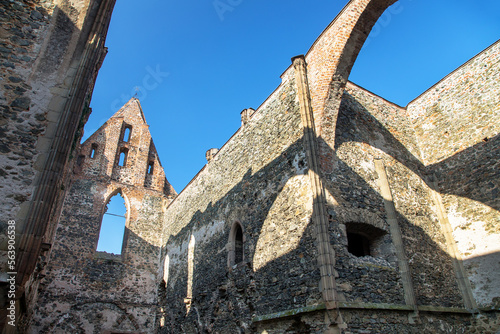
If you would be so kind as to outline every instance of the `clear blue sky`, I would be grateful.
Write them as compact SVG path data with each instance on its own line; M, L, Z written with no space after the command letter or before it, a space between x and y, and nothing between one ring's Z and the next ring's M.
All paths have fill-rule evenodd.
M221 147L240 126L240 111L249 107L257 108L280 83L280 75L290 64L290 58L296 55L305 54L314 41L348 1L344 0L290 0L286 1L242 0L164 0L146 1L118 0L114 11L106 44L109 52L99 74L91 104L93 112L85 128L84 140L136 93L140 100L163 166L170 182L179 193L205 163L205 151L213 147ZM350 78L351 81L397 104L404 106L447 74L500 38L500 0L400 0L397 7L382 17L359 56Z

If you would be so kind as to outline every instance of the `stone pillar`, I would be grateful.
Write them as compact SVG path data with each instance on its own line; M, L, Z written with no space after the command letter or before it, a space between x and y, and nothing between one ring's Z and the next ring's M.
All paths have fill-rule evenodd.
M381 194L384 200L384 204L386 212L386 218L389 225L391 235L396 251L401 277L403 284L405 303L414 309L414 316L418 316L418 311L411 274L407 258L406 257L400 228L398 223L396 211L383 160L379 158L380 159L375 159L375 168L379 177L379 185Z
M313 113L308 85L306 64L304 56L298 56L291 59L295 72L295 77L302 121L304 146L309 166L308 174L313 195L313 207L312 220L315 227L318 251L318 262L321 277L320 284L322 291L322 295L328 311L325 320L326 324L329 328L327 332L336 332L341 326L345 326L340 316L338 305L337 291L335 279L335 254L333 249L330 244L329 231L329 222L327 212L327 203L324 188L319 174L318 151L318 146Z
M18 291L22 295L22 289L34 271L40 254L42 241L51 239L52 235L47 235L47 231L54 231L54 220L57 215L52 211L58 208L54 205L62 200L64 193L61 189L67 182L68 157L74 149L73 145L80 120L85 111L85 101L92 91L98 68L102 62L106 53L104 45L107 30L115 0L107 0L101 2L95 17L89 20L90 30L88 36L73 37L83 41L82 50L76 52L78 45L73 45L73 49L67 51L65 55L73 55L64 61L72 63L66 71L64 81L71 84L60 92L66 96L53 96L52 103L59 106L52 111L59 115L53 114L57 119L52 131L51 138L46 138L45 144L40 146L41 153L34 165L40 167L39 174L35 180L32 199L26 212L21 213L17 218L25 224L19 239L16 282L20 287Z
M192 301L193 292L192 294L193 286L194 264L194 259L195 243L196 243L194 235L192 234L190 238L190 240L188 248L188 271L187 284L186 299L185 297L184 302L186 305L186 315L190 312Z
M445 237L448 254L450 255L458 285L464 301L464 306L469 310L478 308L473 296L471 286L465 270L460 252L459 252L454 238L452 232L452 228L448 218L446 210L443 203L441 195L433 189L437 189L437 182L435 182L434 177L431 176L432 180L430 183L430 189L432 198L436 207L437 214L441 229Z

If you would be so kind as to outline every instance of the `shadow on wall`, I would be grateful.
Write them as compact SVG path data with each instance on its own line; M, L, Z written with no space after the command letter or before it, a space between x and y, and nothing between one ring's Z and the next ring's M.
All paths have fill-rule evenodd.
M341 109L338 120L345 130L337 134L336 151L344 144L355 142L365 143L389 155L414 173L431 188L442 194L450 214L455 210L460 210L456 216L448 216L455 226L461 228L453 232L458 245L465 258L463 262L468 274L477 303L484 306L496 303L497 296L491 294L500 291L494 278L500 270L500 255L497 250L498 242L492 233L498 232L498 212L500 208L500 200L498 194L500 187L500 135L485 139L452 155L436 163L425 166L372 115L355 99L344 93L344 99L350 107ZM415 211L413 205L402 209L406 215L426 216L430 213ZM406 238L407 243L414 243L412 239ZM398 127L397 131L401 133L404 129Z
M464 261L464 265L469 269L474 292L479 302L488 303L494 308L500 308L500 296L491 297L491 291L500 291L500 280L496 279L480 279L485 276L492 278L497 277L500 270L500 252L494 252L492 253L471 257L465 260ZM479 280L474 279L479 275Z
M258 239L280 231L263 231L263 227L286 184L293 176L292 161L298 152L303 152L302 138L291 145L275 159L259 171L248 170L242 179L218 201L210 204L202 211L197 211L190 221L178 234L171 236L166 246L171 265L169 270L167 286L162 286L159 293L160 307L166 308L160 329L165 333L188 332L204 332L213 328L232 330L251 325L251 317L305 306L322 302L319 286L319 270L316 264L317 255L314 228L310 222L302 222L293 219L296 206L291 203L282 217L274 216L273 220L284 219L289 226L307 224L295 248L271 260L257 270L249 259L254 259ZM442 239L442 233L430 236L425 230L413 223L422 219L434 225L430 203L425 203L412 217L398 211L398 222L403 232L406 256L409 260L418 304L463 307L462 298L459 294L450 256L432 238ZM475 155L478 151L486 152L482 145L495 145L497 138L463 151L435 166L424 167L388 130L361 106L356 106L361 112L354 113L348 108L342 107L339 119L344 118L347 122L339 122L336 131L336 148L347 142L363 142L382 151L402 164L401 170L409 169L426 182L428 173L437 172L451 177L440 179L440 188L446 189L450 193L478 200L492 207L497 207L489 194L467 193L463 184L456 184L454 178L460 171L460 162L468 155ZM360 286L345 294L347 301L402 303L402 295L395 299L373 298L373 294L380 294L376 289L384 275L379 273L371 278L365 268L355 268L354 256L348 254L337 219L333 211L330 228L338 238L330 241L336 250L338 261L336 268L341 278L348 279L352 272L360 271L358 280L365 280ZM368 211L383 206L383 199L379 193L331 150L336 165L334 174L342 175L347 185L354 184L363 189L368 206L353 194L354 190L348 186L343 188L331 181L324 182L327 189L346 211L364 205ZM234 217L238 217L245 229L245 263L228 269L226 246ZM191 234L217 222L224 224L218 233L198 238L194 253L193 295L186 309L187 269L187 245ZM480 172L496 161L483 161L476 178L471 179L470 187L482 187L475 182L482 182ZM273 246L278 247L288 235L284 234L273 240ZM348 131L358 126L358 133L351 137ZM450 161L456 162L455 168L448 167ZM398 267L390 269L399 276ZM385 219L385 214L377 213L381 219ZM357 124L360 119L367 121L363 124ZM390 180L391 187L398 180ZM178 265L172 265L174 256Z
M439 162L426 166L416 157L410 153L406 147L400 142L374 117L355 99L349 99L354 106L342 109L339 115L339 119L344 121L345 129L342 134L337 133L335 143L335 150L344 143L355 141L368 144L392 157L416 174L431 188L442 194L448 194L468 198L482 203L498 211L500 210L500 198L499 194L500 184L500 162L498 158L500 154L500 134L482 141L455 154ZM437 186L431 180L432 175L436 178ZM344 93L343 101L350 94ZM382 135L383 141L379 140L378 135ZM355 131L357 135L352 135ZM381 145L385 143L390 145Z

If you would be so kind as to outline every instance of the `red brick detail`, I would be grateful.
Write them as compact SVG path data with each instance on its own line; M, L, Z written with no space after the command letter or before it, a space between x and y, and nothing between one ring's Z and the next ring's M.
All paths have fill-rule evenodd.
M335 127L342 94L350 72L358 54L371 29L385 9L397 0L352 0L332 22L315 42L307 54L306 59L308 66L308 79L311 95L312 105L317 133L323 140L320 146L320 164L323 170L328 173L332 170ZM328 111L325 108L327 100L334 101L329 103Z

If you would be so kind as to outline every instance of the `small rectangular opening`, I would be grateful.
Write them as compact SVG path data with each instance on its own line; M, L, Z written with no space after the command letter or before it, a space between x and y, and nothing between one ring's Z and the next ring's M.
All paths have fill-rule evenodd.
M93 144L91 145L90 158L94 159L97 153L98 144L97 146L97 144Z

